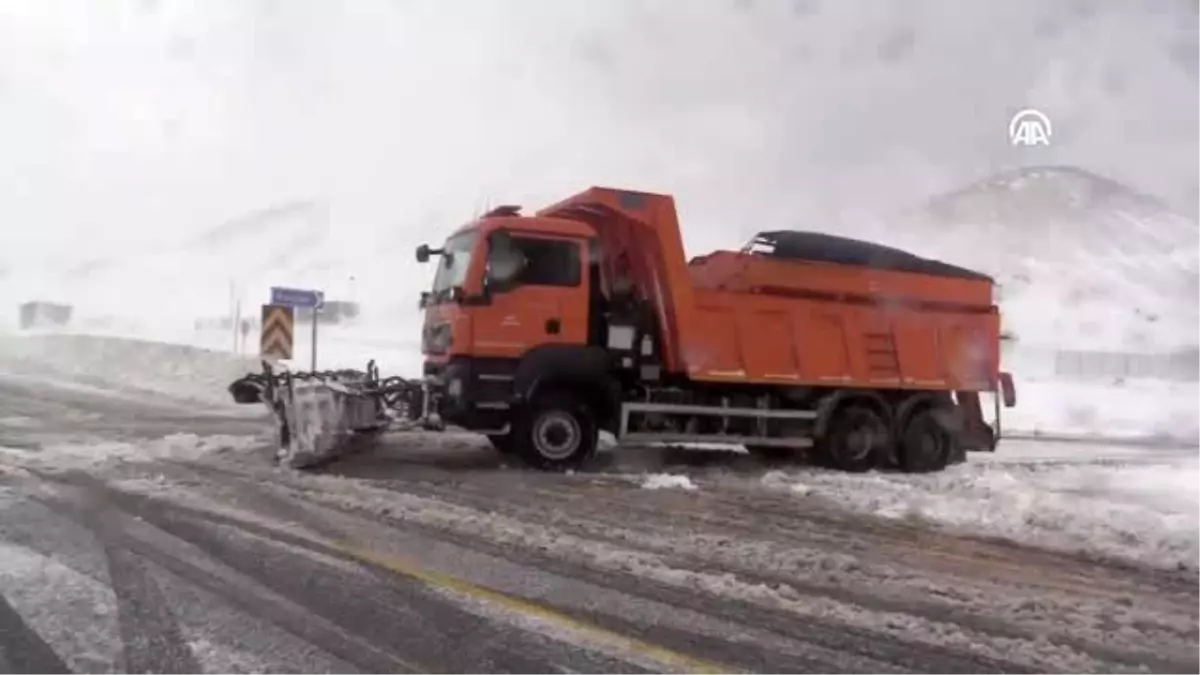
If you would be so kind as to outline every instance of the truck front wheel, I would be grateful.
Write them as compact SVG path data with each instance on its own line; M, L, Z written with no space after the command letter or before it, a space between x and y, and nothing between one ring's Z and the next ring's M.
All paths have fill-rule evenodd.
M530 403L514 426L512 441L516 450L525 462L538 469L550 471L560 471L578 468L594 455L598 438L594 412L576 396L561 389L543 393Z

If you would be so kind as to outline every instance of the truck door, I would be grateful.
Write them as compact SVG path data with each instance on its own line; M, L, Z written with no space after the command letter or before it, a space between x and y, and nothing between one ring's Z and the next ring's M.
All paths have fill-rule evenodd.
M511 242L524 256L524 265L517 277L502 289L488 294L488 302L477 309L473 323L473 352L479 356L516 358L534 347L545 344L583 344L587 343L588 291L586 248L579 239L512 232Z

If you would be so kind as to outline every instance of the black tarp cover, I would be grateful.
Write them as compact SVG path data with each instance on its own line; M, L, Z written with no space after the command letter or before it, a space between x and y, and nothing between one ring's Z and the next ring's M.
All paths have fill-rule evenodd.
M943 277L994 282L988 275L939 261L920 257L908 252L879 244L817 232L789 231L770 231L757 234L752 244L770 245L771 250L761 252L763 256L869 267L876 269L917 273Z

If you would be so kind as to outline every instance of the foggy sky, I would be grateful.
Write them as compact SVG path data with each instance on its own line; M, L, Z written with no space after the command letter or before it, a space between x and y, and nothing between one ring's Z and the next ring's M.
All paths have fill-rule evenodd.
M878 217L1007 167L1028 164L1076 164L1162 198L1186 215L1197 213L1197 6L1195 0L645 0L352 0L194 0L0 0L0 268L20 269L48 256L83 260L177 244L243 213L302 198L327 203L333 244L346 252L394 245L399 252L444 235L489 202L537 205L595 183L677 194L690 250L735 246L756 230L789 227L837 230L838 223ZM1012 148L1006 136L1009 116L1030 105L1045 111L1056 125L1051 148Z

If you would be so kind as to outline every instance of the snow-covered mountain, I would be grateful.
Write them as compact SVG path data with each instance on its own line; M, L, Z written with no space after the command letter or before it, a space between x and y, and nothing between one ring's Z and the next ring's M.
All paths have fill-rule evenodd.
M929 256L941 258L988 272L998 279L1006 326L1022 343L1074 349L1154 351L1197 345L1200 314L1200 230L1196 221L1171 211L1164 203L1104 177L1071 166L1026 167L1008 171L932 199L873 231L878 238Z

